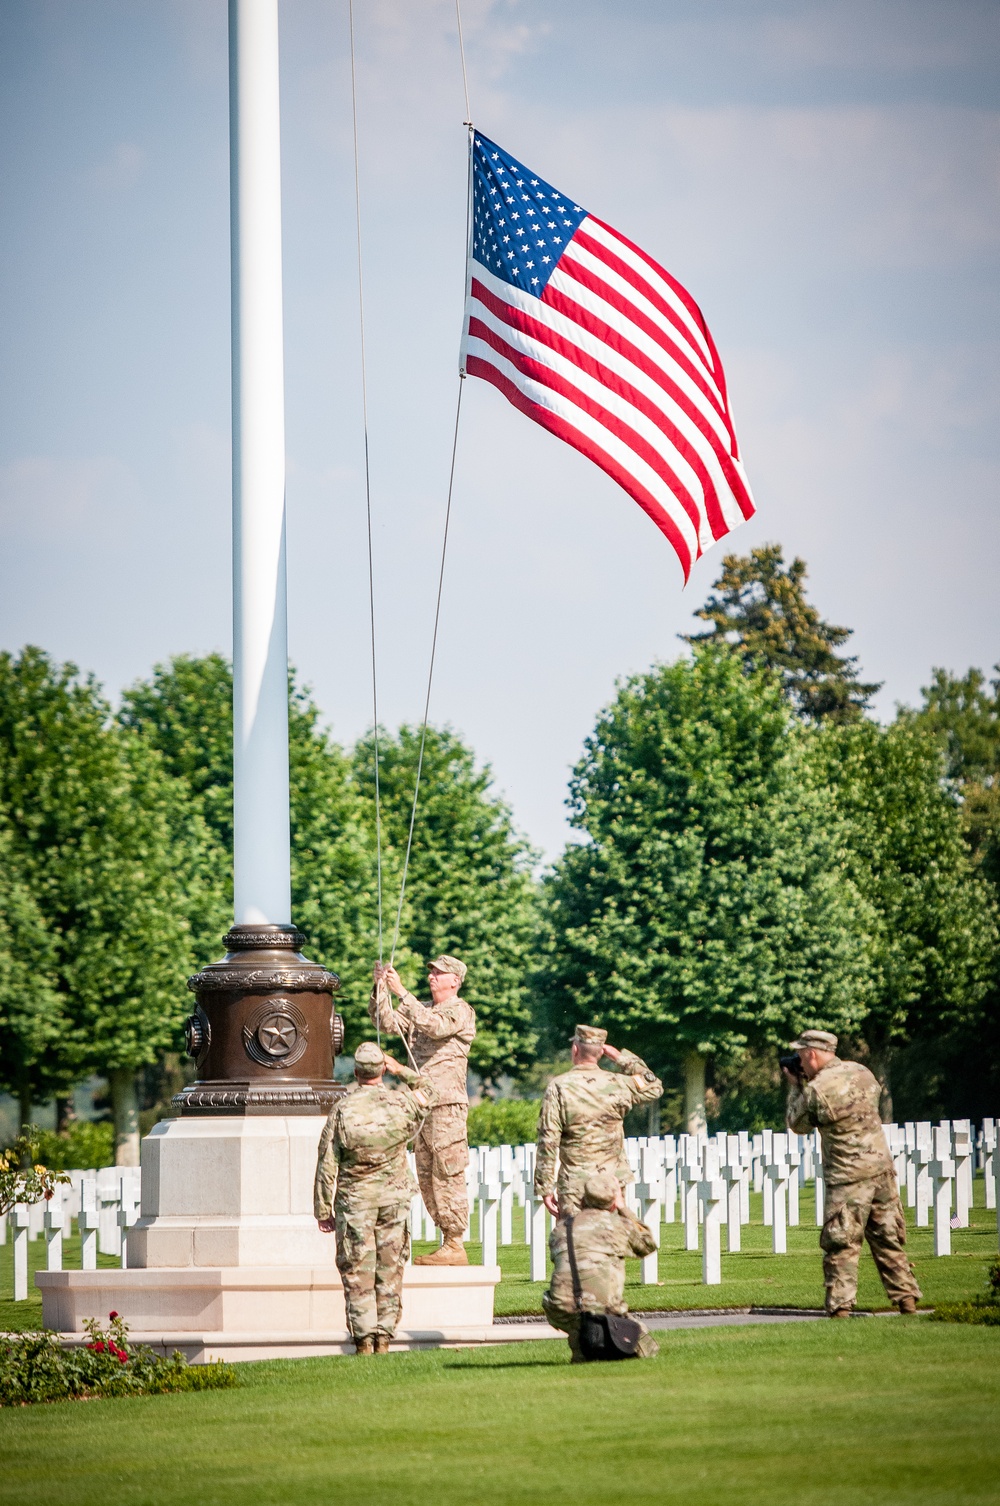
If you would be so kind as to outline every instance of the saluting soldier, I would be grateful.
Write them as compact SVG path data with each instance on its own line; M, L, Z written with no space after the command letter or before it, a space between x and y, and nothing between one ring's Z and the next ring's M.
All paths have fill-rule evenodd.
M400 1315L404 1265L410 1248L407 1215L416 1188L407 1163L406 1148L435 1102L435 1090L429 1079L396 1062L373 1042L364 1042L355 1050L355 1088L338 1101L330 1115L320 1138L314 1194L314 1210L321 1232L336 1232L337 1264L343 1283L348 1322L358 1355L387 1353ZM398 1077L403 1085L393 1090L382 1082L386 1069Z
M921 1294L905 1251L906 1227L894 1171L879 1113L881 1086L864 1064L837 1058L838 1036L819 1029L807 1029L790 1047L798 1053L799 1073L782 1068L790 1087L785 1115L789 1130L802 1134L818 1127L821 1139L825 1194L824 1221L820 1237L828 1316L835 1318L849 1317L856 1301L859 1255L866 1239L887 1296L903 1314L913 1314Z
M435 1087L435 1104L414 1142L417 1176L424 1204L445 1239L439 1248L414 1262L421 1265L464 1265L469 1262L462 1239L469 1220L468 1196L465 1178L469 1160L467 1075L469 1050L476 1033L475 1010L458 995L467 973L466 965L455 957L443 953L429 965L428 978L432 1004L423 1004L405 988L395 967L377 965L368 1013L383 1032L399 1034L406 1040L416 1066ZM401 1001L394 1009L389 1001L387 989Z
M538 1127L534 1185L535 1193L555 1217L563 1217L580 1209L585 1181L595 1172L612 1171L623 1189L634 1178L625 1153L623 1123L626 1114L638 1104L653 1102L662 1095L662 1083L637 1054L607 1045L607 1030L590 1025L577 1025L571 1047L572 1069L550 1081L542 1100ZM603 1056L612 1063L608 1072L598 1064Z

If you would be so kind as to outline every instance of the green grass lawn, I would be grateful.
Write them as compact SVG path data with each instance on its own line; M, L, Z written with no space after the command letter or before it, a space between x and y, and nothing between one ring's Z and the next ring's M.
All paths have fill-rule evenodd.
M322 1506L340 1501L353 1506L464 1506L474 1501L576 1506L653 1502L679 1506L838 1506L983 1506L1000 1501L1000 1331L888 1318L817 1324L684 1331L663 1336L656 1361L570 1368L565 1344L557 1341L394 1355L384 1359L303 1360L240 1366L241 1389L112 1402L61 1403L0 1413L0 1476L5 1506L189 1506Z
M801 1225L788 1231L788 1254L771 1255L771 1229L763 1227L760 1195L751 1198L752 1223L742 1229L743 1253L722 1256L722 1285L710 1288L701 1284L701 1254L683 1250L683 1228L677 1223L662 1226L658 1286L639 1284L639 1262L628 1262L626 1299L634 1310L665 1310L735 1306L782 1306L816 1308L823 1305L822 1271L811 1186L801 1197ZM910 1252L926 1304L967 1299L983 1289L987 1264L997 1253L996 1213L985 1209L984 1183L978 1179L975 1188L976 1203L968 1230L952 1230L952 1256L934 1258L932 1229L915 1229L913 1212L908 1213ZM503 1280L496 1293L495 1310L498 1315L541 1313L542 1284L529 1281L528 1250L521 1242L500 1249ZM23 1330L41 1327L41 1299L29 1276L29 1300L14 1304L12 1242L0 1248L0 1330ZM861 1256L858 1306L884 1310L888 1305L867 1248ZM45 1240L29 1242L30 1270L45 1268ZM64 1240L64 1262L67 1268L79 1268L79 1239ZM515 1210L515 1238L520 1238L523 1226L519 1210ZM481 1246L469 1244L471 1261L481 1260ZM115 1257L98 1256L101 1266L117 1266ZM433 1249L433 1244L416 1244L415 1254Z

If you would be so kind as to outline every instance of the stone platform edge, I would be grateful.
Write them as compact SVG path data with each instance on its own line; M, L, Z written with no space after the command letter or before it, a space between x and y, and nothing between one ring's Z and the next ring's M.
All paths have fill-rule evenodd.
M332 1267L161 1267L36 1273L35 1282L43 1297L43 1323L69 1343L86 1341L85 1324L91 1317L104 1321L111 1310L121 1313L134 1340L168 1352L178 1349L190 1359L292 1357L348 1352L349 1336L340 1274ZM502 1276L498 1266L432 1267L406 1266L404 1273L399 1348L455 1343L484 1343L492 1332L494 1291Z
M354 1355L354 1345L346 1330L313 1333L291 1332L258 1333L169 1331L131 1331L129 1339L167 1357L179 1350L191 1364L202 1364L221 1359L231 1363L278 1359L299 1359ZM392 1353L435 1348L478 1347L539 1339L566 1339L564 1335L542 1320L529 1325L443 1328L439 1330L419 1330L399 1329L391 1344ZM86 1341L87 1335L78 1333L60 1333L59 1338L66 1347L77 1347Z

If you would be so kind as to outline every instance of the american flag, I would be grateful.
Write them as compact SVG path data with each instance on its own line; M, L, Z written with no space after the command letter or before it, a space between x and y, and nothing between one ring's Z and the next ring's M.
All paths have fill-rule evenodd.
M465 329L462 348L463 372L491 382L521 411L590 458L632 496L668 538L679 558L686 580L700 555L754 513L754 504L740 458L720 359L699 307L679 282L630 241L562 194L487 137L473 133L473 213Z

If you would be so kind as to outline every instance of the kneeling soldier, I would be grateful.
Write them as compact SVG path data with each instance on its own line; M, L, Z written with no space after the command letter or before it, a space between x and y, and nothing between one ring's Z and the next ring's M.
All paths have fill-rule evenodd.
M625 1316L629 1310L623 1299L626 1257L645 1257L656 1249L653 1233L627 1209L618 1176L606 1170L588 1177L583 1189L583 1205L580 1212L556 1223L549 1239L554 1267L549 1288L542 1296L543 1309L551 1325L567 1333L573 1364L586 1362L579 1345L580 1312ZM643 1334L638 1347L638 1357L652 1358L658 1353L658 1345L642 1324ZM572 1238L581 1292L577 1303L568 1246L568 1222L572 1225Z
M355 1050L356 1087L338 1102L327 1121L320 1140L314 1195L314 1212L322 1232L336 1232L337 1264L343 1283L348 1322L358 1354L387 1354L400 1314L403 1271L409 1248L407 1213L416 1185L407 1165L406 1148L436 1100L430 1081L396 1062L372 1042L364 1042ZM393 1091L382 1083L387 1069L405 1084Z

